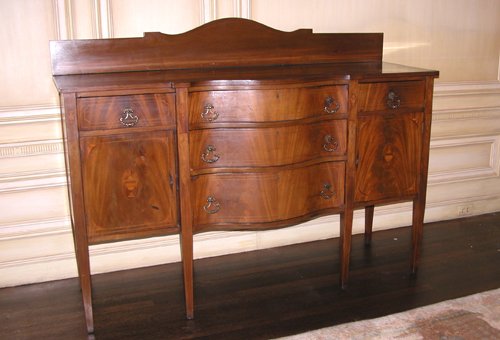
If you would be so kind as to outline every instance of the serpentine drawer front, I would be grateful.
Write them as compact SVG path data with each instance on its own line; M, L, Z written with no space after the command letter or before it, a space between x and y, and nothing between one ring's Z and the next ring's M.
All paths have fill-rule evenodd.
M338 286L330 289L347 288L354 208L365 208L365 241L369 244L375 205L409 201L413 202L413 217L410 271L416 273L422 236L432 113L433 82L438 72L382 62L383 33L362 33L316 34L309 30L281 32L249 20L232 18L214 21L189 32L172 36L146 32L143 38L107 39L51 42L52 70L61 99L63 128L75 248L88 333L94 332L89 246L100 243L180 233L181 253L187 318L194 318L193 234L218 230L259 230L291 226L326 214L340 214L339 233L339 255Z
M194 92L190 94L189 122L192 128L204 123L207 128L212 123L222 123L265 122L286 121L317 117L328 114L332 117L345 117L347 110L347 86L313 86L303 87L293 84L288 88L249 90L235 90Z
M249 229L254 224L254 228L266 228L266 223L282 223L294 218L298 218L324 210L342 207L344 199L344 162L328 162L294 169L249 173L225 173L204 175L193 178L192 183L192 202L194 218L195 231L225 229Z
M193 171L205 168L232 167L254 167L288 165L314 160L320 157L341 156L346 154L346 120L336 120L334 121L297 125L262 128L230 128L192 131L190 135L190 157Z

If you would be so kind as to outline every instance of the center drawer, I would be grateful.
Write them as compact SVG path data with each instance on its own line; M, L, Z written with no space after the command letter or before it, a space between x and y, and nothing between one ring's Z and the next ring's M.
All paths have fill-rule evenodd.
M291 219L317 213L323 210L342 206L344 201L344 185L345 167L344 162L328 162L295 169L279 170L272 172L234 174L226 173L203 175L193 178L191 183L192 193L192 202L195 231L206 229L211 225L216 229L217 224L234 225L236 229L242 229L237 224L264 223L269 223Z
M241 122L262 122L296 120L325 115L339 116L347 113L347 85L332 85L327 86L275 89L210 91L192 92L189 99L189 122L192 127L201 124Z
M278 166L304 162L322 157L346 155L346 134L347 124L346 120L332 120L325 122L320 122L302 125L297 125L267 128L240 128L212 129L191 131L189 140L191 169L195 170L222 167L249 167Z
M78 99L78 114L79 128L82 130L94 130L123 128L142 127L173 126L175 123L175 94L159 93L161 94L145 94L139 95L117 96L87 97Z

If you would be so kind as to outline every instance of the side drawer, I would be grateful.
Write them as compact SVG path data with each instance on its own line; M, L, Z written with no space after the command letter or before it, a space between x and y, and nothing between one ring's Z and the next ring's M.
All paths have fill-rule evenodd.
M225 167L255 167L288 165L307 161L322 157L340 156L345 155L347 139L346 134L347 125L346 120L332 120L332 121L303 125L295 125L275 128L242 128L210 129L191 131L190 136L190 161L192 170Z
M386 82L366 83L360 84L360 88L358 100L358 111L361 112L386 110L413 109L419 111L423 110L424 104L425 85L424 81L403 81L401 82Z
M235 174L226 173L203 175L192 179L192 204L195 229L204 229L207 225L222 224L230 225L235 224L268 223L296 218L320 212L321 210L339 207L344 203L344 183L345 167L344 162L328 162L300 168L270 172Z
M143 127L170 126L175 124L175 95L162 93L160 94L151 94L120 96L86 97L78 99L78 116L79 128L82 130L92 130L111 129L133 127Z
M189 121L191 125L239 122L262 122L295 120L324 115L341 115L347 113L347 95L348 91L346 85L338 85L334 86L326 86L280 89L248 90L215 91L191 92L189 99Z

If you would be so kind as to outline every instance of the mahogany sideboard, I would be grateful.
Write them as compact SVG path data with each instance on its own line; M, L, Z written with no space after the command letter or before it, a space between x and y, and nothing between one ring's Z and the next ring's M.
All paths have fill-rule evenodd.
M230 18L218 20L179 35L145 33L144 38L56 41L50 43L54 81L60 94L74 241L88 333L94 332L89 255L89 245L138 238L180 233L187 318L194 317L193 276L193 233L219 230L259 230L289 226L326 214L340 214L340 285L345 289L348 279L353 213L355 208L366 208L365 240L370 243L374 205L413 201L413 218L410 269L413 274L417 270L425 205L434 77L438 72L382 62L383 33L316 34L307 29L290 32L278 31L250 20Z

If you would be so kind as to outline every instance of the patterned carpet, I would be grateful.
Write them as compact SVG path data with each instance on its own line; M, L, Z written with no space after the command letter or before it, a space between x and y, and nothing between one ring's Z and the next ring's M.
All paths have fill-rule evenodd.
M418 339L458 340L479 339L500 339L500 289L489 291L412 310L375 319L360 321L321 329L288 337L282 338L288 340L350 339L354 340L395 339L409 340Z

